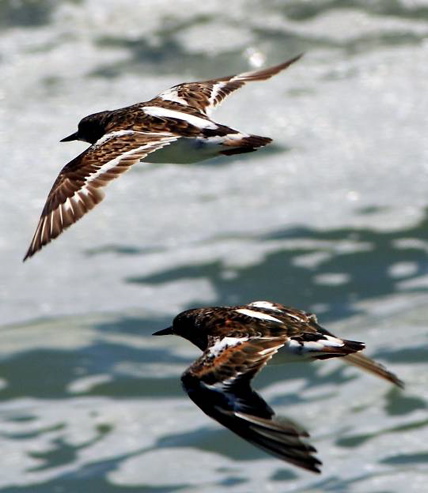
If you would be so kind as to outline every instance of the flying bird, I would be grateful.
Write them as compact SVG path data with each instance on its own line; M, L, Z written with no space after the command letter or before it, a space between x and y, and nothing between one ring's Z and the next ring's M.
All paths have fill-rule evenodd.
M309 437L308 433L290 421L276 418L274 411L251 386L252 380L277 352L280 363L296 359L311 360L341 357L345 362L359 367L402 388L404 383L380 364L360 353L365 347L364 343L339 338L320 326L315 315L268 301L257 301L246 305L230 307L211 307L187 310L176 316L171 327L154 333L154 335L179 335L196 345L204 353L183 374L181 378L184 389L192 400L206 414L247 441L282 460L316 473L320 472L321 463L314 455L316 449L301 439Z
M155 163L192 163L212 158L216 156L252 152L270 143L271 138L248 134L218 123L210 118L211 111L230 94L248 82L266 80L287 68L303 55L299 55L281 64L265 69L204 81L179 84L161 93L149 101L110 111L104 111L87 116L80 121L77 131L61 141L81 140L92 145L62 168L49 193L37 227L24 261L62 233L104 199L103 187L140 161Z

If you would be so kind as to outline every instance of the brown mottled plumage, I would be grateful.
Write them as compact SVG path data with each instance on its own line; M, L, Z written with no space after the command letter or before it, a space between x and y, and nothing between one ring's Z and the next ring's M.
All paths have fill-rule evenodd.
M209 116L210 111L222 102L224 98L248 82L265 80L285 69L300 58L299 56L273 67L252 72L200 82L185 83L173 87L161 93L150 101L115 110L96 113L83 118L78 125L79 130L61 141L81 140L92 144L89 148L74 159L62 169L49 194L35 233L24 260L30 257L79 219L103 199L104 195L101 189L133 165L143 160L151 162L192 163L217 156L251 152L270 143L272 139L244 133L213 121Z
M276 420L274 411L267 404L251 387L251 380L277 352L280 359L281 354L309 359L324 359L338 357L396 385L402 387L403 383L392 373L378 363L364 356L360 352L366 346L362 343L338 338L320 326L315 315L267 301L257 301L244 306L199 308L185 311L175 317L173 326L155 333L154 335L177 334L187 339L204 352L182 375L182 383L190 398L209 416L254 445L283 460L313 472L320 472L321 463L313 454L317 450L300 439L309 435L289 421Z

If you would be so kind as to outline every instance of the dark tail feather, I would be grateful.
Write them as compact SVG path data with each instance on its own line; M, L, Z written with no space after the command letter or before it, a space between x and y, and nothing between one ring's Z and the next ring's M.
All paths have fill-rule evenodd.
M234 139L226 140L223 145L230 148L220 152L220 154L227 155L231 155L250 152L256 151L258 148L263 147L272 142L271 138L254 135L247 136L243 136L240 140Z
M357 353L348 355L344 358L344 361L361 369L386 380L396 385L401 388L404 388L404 383L393 373L388 370L381 364L367 357L360 353Z
M396 385L401 388L404 388L404 383L393 373L388 370L381 364L369 358L360 352L365 348L365 344L357 341L343 340L343 346L339 347L331 347L327 346L322 349L322 353L313 356L314 359L327 359L335 357L342 357L345 362L386 380Z

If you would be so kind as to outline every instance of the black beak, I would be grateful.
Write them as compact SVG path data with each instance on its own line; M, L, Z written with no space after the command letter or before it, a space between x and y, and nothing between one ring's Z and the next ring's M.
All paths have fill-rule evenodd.
M60 140L60 142L65 142L79 140L78 133L79 132L76 132Z
M172 335L173 333L173 328L172 326L167 328L156 332L151 335L153 335L157 336L168 335Z

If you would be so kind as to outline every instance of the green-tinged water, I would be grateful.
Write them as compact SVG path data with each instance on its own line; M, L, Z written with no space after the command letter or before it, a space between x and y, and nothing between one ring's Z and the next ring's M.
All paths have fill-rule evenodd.
M62 493L183 492L421 493L428 483L427 346L428 237L427 40L428 4L424 1L369 2L207 1L9 1L0 2L0 146L3 163L0 184L0 437L0 492ZM254 385L279 415L299 421L309 432L323 464L323 475L315 476L264 454L206 417L181 391L180 374L200 353L186 341L175 337L152 338L151 333L169 325L174 315L188 307L242 303L264 298L318 313L321 324L338 335L366 342L368 355L381 361L407 383L403 392L337 361L266 367ZM294 66L269 81L250 85L229 98L213 118L242 130L274 138L274 144L253 154L194 165L140 165L109 186L106 201L25 264L21 263L48 191L61 167L85 148L83 142L58 144L60 139L75 131L78 120L87 114L149 99L162 90L185 80L205 79L278 63L303 51L306 55Z

